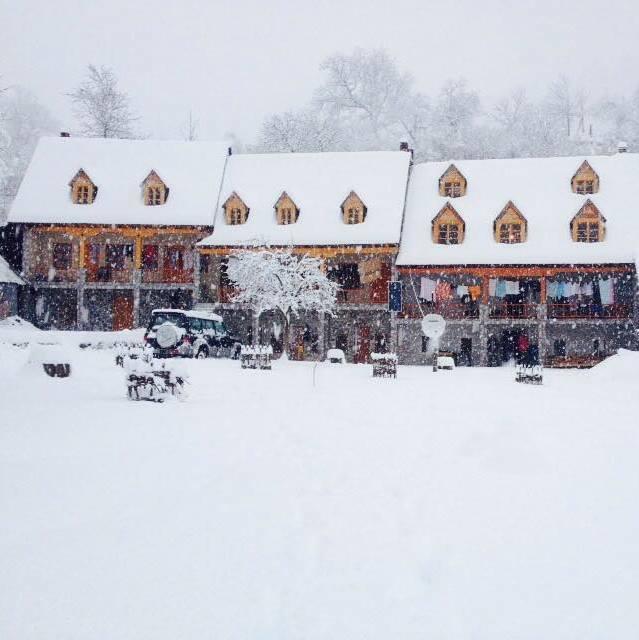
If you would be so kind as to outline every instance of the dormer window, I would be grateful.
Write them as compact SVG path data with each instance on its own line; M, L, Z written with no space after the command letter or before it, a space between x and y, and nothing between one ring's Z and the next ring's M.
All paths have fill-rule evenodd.
M232 192L222 206L225 213L225 220L228 225L240 225L246 223L250 210L241 198L236 192Z
M439 180L439 195L443 197L454 198L465 196L467 189L467 180L454 164L451 164Z
M527 238L527 222L525 218L513 203L509 202L496 219L494 223L494 233L496 242L504 244L516 244L526 242Z
M499 242L506 244L514 244L522 242L522 225L519 223L503 223L499 225Z
M606 221L596 206L591 200L587 200L572 220L570 224L572 240L576 242L587 243L595 243L603 241L605 236L605 225Z
M274 206L276 214L277 223L281 225L288 225L296 223L299 216L299 209L290 196L285 192L283 192L278 199Z
M96 185L92 181L84 170L80 169L69 183L69 187L71 188L71 199L74 204L92 204L96 197L98 189Z
M598 175L587 161L584 161L571 179L571 187L573 192L577 194L585 195L597 193L599 190L599 177Z
M341 207L343 222L349 225L360 224L364 222L367 214L367 207L355 192L351 191L344 201L342 202Z
M163 192L159 186L151 186L146 188L146 205L150 206L163 204Z
M144 204L147 206L157 206L165 204L168 198L169 193L169 189L164 182L156 172L152 170L141 184L143 191Z
M463 242L465 234L465 223L461 217L449 202L447 203L432 221L432 239L434 243L446 245L457 245Z

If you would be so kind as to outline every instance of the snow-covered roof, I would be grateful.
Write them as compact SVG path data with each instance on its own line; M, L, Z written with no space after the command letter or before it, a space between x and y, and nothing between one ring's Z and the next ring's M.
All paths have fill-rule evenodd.
M0 283L6 283L22 285L25 282L16 274L14 272L4 258L0 255Z
M258 154L235 155L229 158L217 208L214 233L202 241L201 245L237 246L258 243L274 245L346 245L395 244L399 242L410 157L409 153L403 152L349 152ZM349 225L344 223L340 206L352 190L359 196L368 209L364 223ZM222 205L234 191L250 210L247 222L240 225L227 225ZM301 210L297 222L290 225L277 225L274 205L284 190Z
M407 198L404 225L397 265L518 264L554 264L621 263L634 262L639 238L639 200L635 186L639 181L639 154L624 153L611 156L455 161L455 165L468 181L466 196L454 198L440 197L438 180L452 162L423 163L413 167ZM579 243L572 240L569 223L588 198L592 201L606 220L605 240L598 243ZM432 242L431 223L447 201L465 220L465 238L461 245L440 245ZM499 244L494 240L493 223L508 202L512 202L527 220L527 241L520 244ZM599 193L579 196L571 191L571 179L585 159L600 178Z
M215 206L227 156L227 145L222 143L61 137L45 137L40 140L8 217L9 222L162 225L212 225ZM170 190L166 204L155 206L145 206L141 183L154 169ZM74 204L71 199L69 183L81 168L98 188L96 199L92 204Z

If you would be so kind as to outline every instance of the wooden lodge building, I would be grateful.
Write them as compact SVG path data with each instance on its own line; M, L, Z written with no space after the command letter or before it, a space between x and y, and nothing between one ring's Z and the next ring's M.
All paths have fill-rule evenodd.
M439 313L449 321L440 348L453 352L461 364L496 365L530 352L532 359L556 366L587 365L623 347L636 348L636 251L639 246L639 213L633 186L639 176L639 155L623 153L601 157L487 160L419 164L413 168L407 200L402 241L397 266L403 285L404 305L398 319L397 348L402 362L418 364L428 360L429 344L420 331L422 313Z
M390 350L392 317L388 310L388 284L392 277L399 244L411 155L407 151L388 152L232 155L228 160L217 209L213 233L199 244L200 260L200 306L205 305L223 315L227 323L247 341L257 337L262 344L270 343L276 351L282 349L281 322L276 313L263 313L258 321L248 310L229 301L230 290L225 268L230 253L240 247L264 246L288 248L323 258L328 275L340 285L336 315L304 314L292 321L289 350L294 358L320 359L330 347L342 348L353 362L367 362L373 350Z
M496 366L525 352L534 359L557 366L589 364L621 347L637 348L637 299L636 252L639 247L639 219L633 188L639 174L639 155L624 153L597 157L491 160L412 164L408 151L388 152L232 155L225 145L212 143L86 139L64 137L41 139L8 217L28 295L20 294L20 314L42 328L81 329L118 329L145 325L152 307L198 307L222 313L228 325L246 341L258 340L282 349L282 322L275 312L263 313L259 322L247 308L232 302L226 266L230 252L243 247L284 247L322 257L329 276L341 286L335 316L307 314L292 321L289 350L296 358L321 359L329 348L342 348L351 362L367 362L372 351L396 350L403 364L423 364L429 360L432 346L422 335L419 322L425 313L440 313L449 321L440 348L455 354L458 364ZM401 287L401 311L389 311L389 282Z
M227 148L220 144L60 137L41 139L9 214L13 235L21 250L22 275L31 285L31 294L21 313L42 328L113 330L144 325L153 307L190 307L196 302L198 272L195 268L195 244L211 232L214 207L227 156Z

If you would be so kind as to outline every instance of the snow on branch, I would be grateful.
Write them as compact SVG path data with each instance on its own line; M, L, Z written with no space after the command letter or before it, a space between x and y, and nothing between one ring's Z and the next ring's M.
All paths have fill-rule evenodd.
M279 309L288 321L292 315L297 316L300 311L312 311L332 314L336 300L338 285L327 277L322 268L322 260L308 255L294 255L291 249L272 249L264 248L259 250L251 249L242 249L233 252L229 258L227 274L235 286L234 302L248 304L259 314L264 311Z

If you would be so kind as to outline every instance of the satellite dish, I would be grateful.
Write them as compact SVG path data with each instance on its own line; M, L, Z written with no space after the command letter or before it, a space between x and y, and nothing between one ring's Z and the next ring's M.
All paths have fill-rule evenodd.
M441 337L445 331L446 322L442 316L438 314L427 314L423 319L421 323L422 331L426 337L435 340Z

